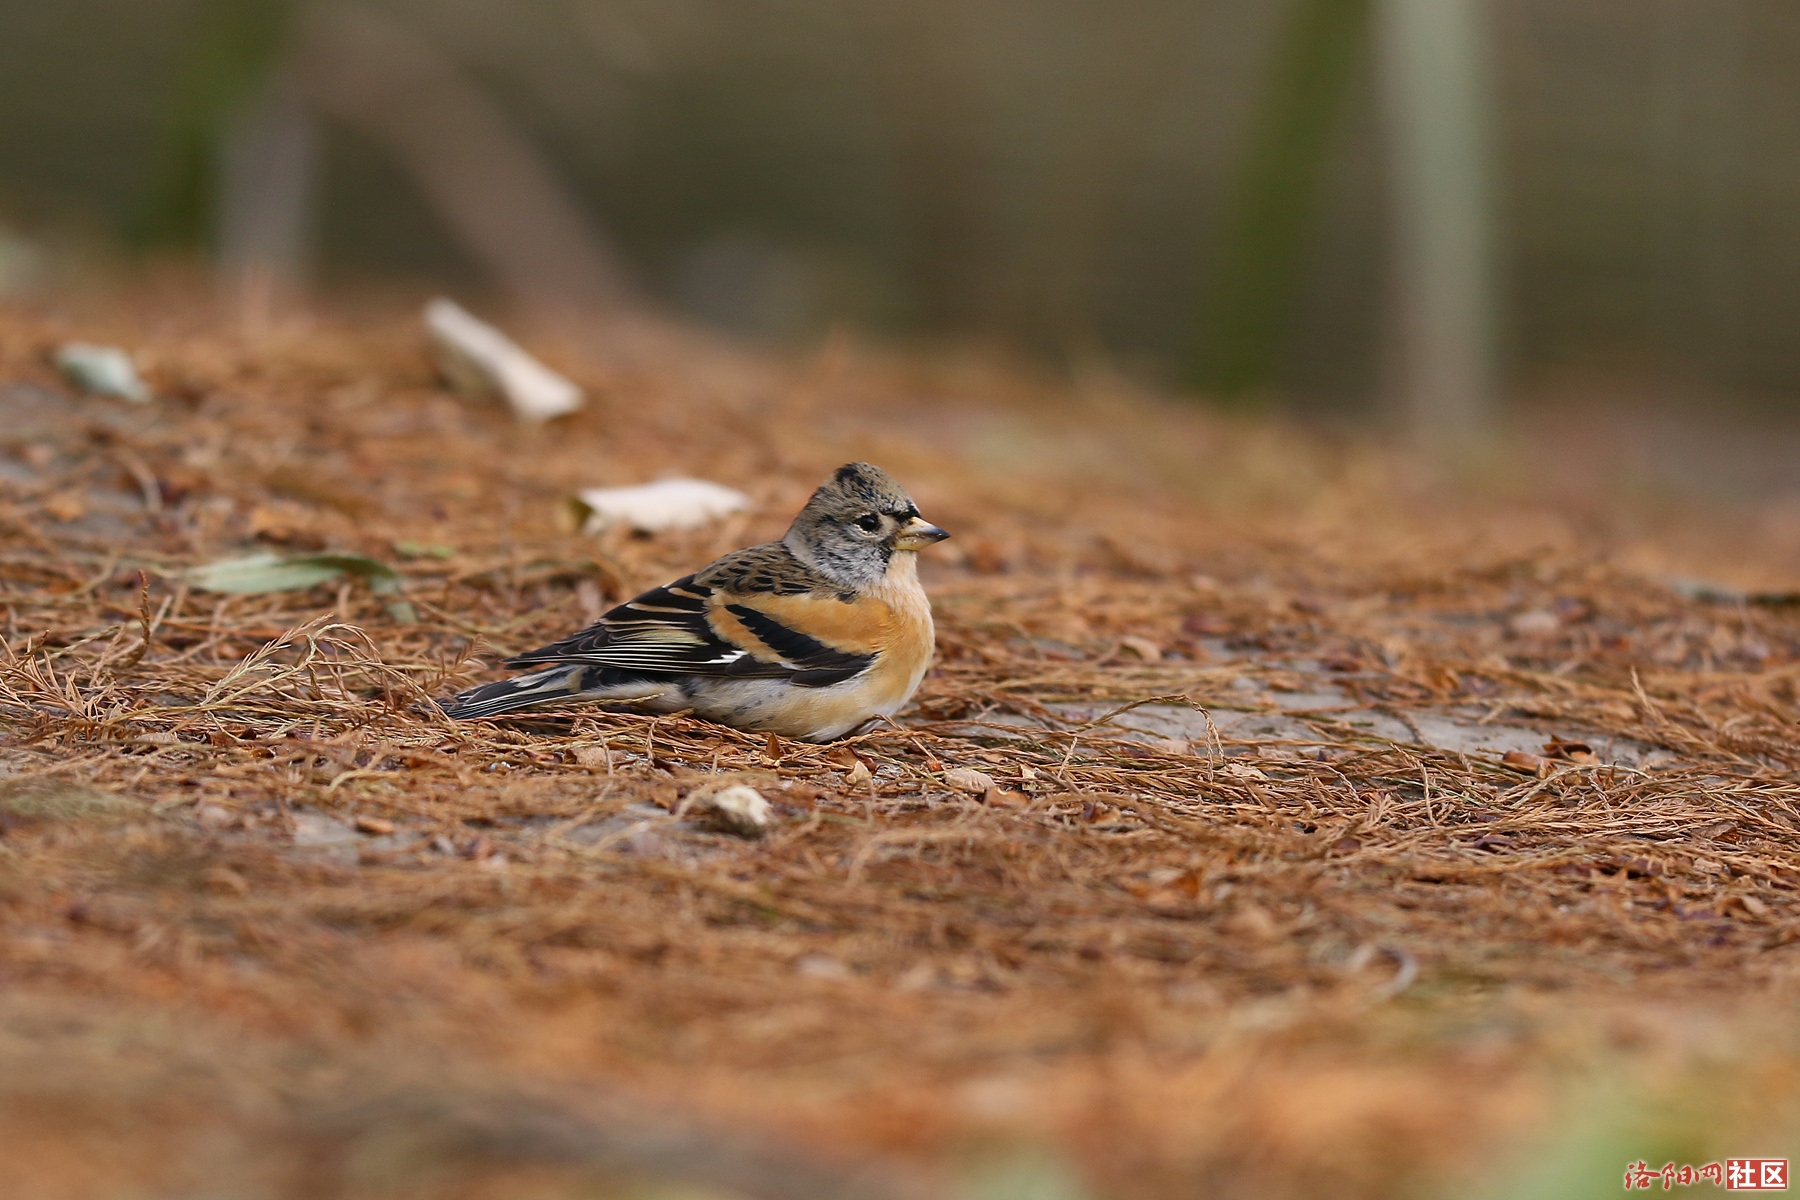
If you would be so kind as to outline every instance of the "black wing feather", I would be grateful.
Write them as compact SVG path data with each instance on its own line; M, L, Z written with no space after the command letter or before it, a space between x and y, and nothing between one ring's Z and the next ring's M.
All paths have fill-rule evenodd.
M779 622L767 614L744 605L730 604L725 608L743 623L748 630L797 669L790 680L798 686L822 687L845 681L865 671L875 660L876 655L851 653L834 649Z
M649 676L709 675L748 678L785 678L802 687L824 687L851 679L869 668L877 656L838 651L748 606L732 604L726 608L781 658L777 661L762 660L717 635L708 618L708 603L716 589L690 575L616 606L591 626L551 644L506 660L507 667L519 668L570 663L591 663ZM772 557L764 547L738 553L749 566ZM790 590L767 585L761 589L785 595ZM708 569L709 578L718 573L720 564Z
M791 672L783 663L763 663L716 635L707 618L707 601L713 589L695 582L692 575L649 591L612 609L594 624L566 638L507 660L505 665L516 668L567 662L587 662L627 669L653 675L725 674L752 677L783 677Z

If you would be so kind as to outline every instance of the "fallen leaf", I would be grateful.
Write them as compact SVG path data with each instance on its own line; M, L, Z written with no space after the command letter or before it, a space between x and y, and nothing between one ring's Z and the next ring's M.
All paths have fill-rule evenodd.
M413 559L428 558L446 560L453 558L456 551L450 546L442 544L431 544L410 540L403 540L394 543L394 549L402 558Z
M400 597L403 583L401 576L389 566L371 558L349 554L280 555L271 553L261 553L195 567L181 573L190 584L203 590L232 594L259 594L303 590L348 574L363 580L374 595L392 597L386 605L391 616L405 624L418 620L412 605Z
M520 422L534 424L578 410L586 400L581 388L543 365L493 326L488 325L447 299L437 298L426 306L424 317L438 367L452 388L466 397L479 399L497 395L505 399Z
M983 794L983 802L989 806L1014 810L1026 808L1030 803L1030 797L1022 792L1002 789L997 786L991 786Z
M1157 662L1162 660L1163 652L1162 647L1152 640L1139 636L1126 636L1119 639L1122 648L1147 661Z
M720 518L747 508L750 500L744 493L708 481L692 479L667 479L636 487L588 489L578 493L577 502L583 532L593 534L620 523L641 534L700 528Z
M954 768L945 772L943 778L945 785L956 791L969 794L980 795L997 786L995 779L983 772L969 768Z

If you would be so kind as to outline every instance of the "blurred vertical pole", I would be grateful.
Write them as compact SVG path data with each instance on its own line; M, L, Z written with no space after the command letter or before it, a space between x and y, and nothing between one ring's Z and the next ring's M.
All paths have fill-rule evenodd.
M1203 318L1189 373L1196 386L1226 401L1241 400L1274 386L1291 310L1299 289L1318 191L1334 132L1357 64L1362 58L1371 0L1296 0L1282 32L1235 191L1217 283Z
M264 92L286 39L290 0L202 0L191 7L186 51L173 71L169 101L153 156L153 173L134 224L137 239L146 245L197 249L216 228L225 168L222 159L234 126L240 127L248 103Z
M298 300L305 286L310 248L310 212L316 169L316 119L293 80L283 72L276 75L227 131L220 157L216 259L221 293L251 332L267 328L281 308Z
M453 237L523 309L554 324L617 308L629 297L629 286L609 241L537 148L473 82L402 20L377 6L316 0L308 6L290 65L304 99L327 117L342 121L386 148L411 177Z
M870 57L883 94L895 169L895 185L905 209L900 243L908 285L907 307L913 325L935 335L966 328L977 321L975 286L983 249L977 199L983 193L982 160L972 144L979 128L977 99L956 55L960 11L954 0L891 0L862 8L869 23Z
M1444 449L1476 440L1491 423L1495 389L1494 314L1485 29L1481 0L1378 0L1377 41L1391 161L1391 187L1395 209L1397 385L1407 424L1421 441Z

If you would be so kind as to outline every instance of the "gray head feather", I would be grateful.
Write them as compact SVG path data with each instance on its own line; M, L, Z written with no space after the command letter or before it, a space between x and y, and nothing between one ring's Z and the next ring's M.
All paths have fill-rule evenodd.
M915 502L881 467L857 461L839 468L809 499L782 540L797 558L834 580L857 591L872 586L886 574L902 526L919 515Z

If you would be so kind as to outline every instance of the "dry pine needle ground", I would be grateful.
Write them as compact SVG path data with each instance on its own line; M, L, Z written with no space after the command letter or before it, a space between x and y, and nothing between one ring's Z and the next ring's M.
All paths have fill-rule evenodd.
M1479 496L1417 481L1403 458L1262 424L1229 425L1102 383L1068 392L963 363L894 364L836 345L791 370L639 330L564 361L596 397L585 413L538 432L443 392L409 323L238 340L197 327L74 329L13 313L0 326L0 1125L19 1196L190 1195L203 1181L263 1196L637 1195L671 1177L723 1196L975 1195L994 1156L1047 1174L1041 1196L1382 1196L1442 1185L1525 1138L1554 1106L1554 1077L1602 1052L1678 1072L1697 1029L1747 1062L1758 1121L1780 1123L1795 1072L1787 1035L1722 1035L1791 993L1800 929L1796 704L1800 619L1785 609L1684 600L1663 581L1756 544L1763 585L1794 576L1751 532L1538 499L1490 481ZM861 456L889 466L955 536L924 568L940 624L939 663L901 722L826 748L619 711L454 726L425 703L728 548L772 536L830 467ZM722 480L754 495L754 512L698 535L578 535L565 505L577 487L644 481L669 471ZM355 551L397 565L419 620L404 624L356 582L273 596L215 596L182 583L183 569L256 548ZM1541 731L1549 751L1508 761L1377 736L1343 710L1298 710L1280 738L1241 736L1232 722L1324 680L1357 712L1495 719ZM137 344L161 399L144 409L73 396L44 366L51 346L73 332ZM701 820L704 795L734 781L755 785L776 807L766 839L739 839ZM1132 736L1128 706L1149 700L1193 715L1194 738Z

